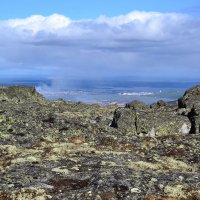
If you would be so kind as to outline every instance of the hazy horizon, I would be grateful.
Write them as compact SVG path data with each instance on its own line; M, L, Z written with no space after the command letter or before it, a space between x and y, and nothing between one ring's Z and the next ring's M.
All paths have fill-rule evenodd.
M184 0L161 2L157 0L152 0L151 2L141 1L127 1L129 0L115 2L114 0L97 2L91 0L67 2L63 0L58 1L52 0L46 0L43 2L36 0L31 0L27 2L24 0L13 1L9 0L0 4L0 79L8 80L13 79L44 79L58 79L65 81L72 79L76 79L80 80L85 79L116 79L120 78L144 81L198 81L200 72L200 14L199 16L200 5L197 0L188 1Z

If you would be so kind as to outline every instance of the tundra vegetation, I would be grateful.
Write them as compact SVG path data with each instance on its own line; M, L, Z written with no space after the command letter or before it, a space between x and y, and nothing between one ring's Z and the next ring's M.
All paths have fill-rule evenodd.
M200 200L200 194L200 85L186 91L183 97L173 103L160 101L151 105L146 105L142 102L134 101L129 103L123 108L116 105L102 107L98 105L88 105L81 103L66 102L62 100L51 101L46 99L36 92L35 87L26 87L18 86L14 87L0 87L0 200L60 200L64 199L79 200L116 200L120 199L129 200L139 199L154 200Z

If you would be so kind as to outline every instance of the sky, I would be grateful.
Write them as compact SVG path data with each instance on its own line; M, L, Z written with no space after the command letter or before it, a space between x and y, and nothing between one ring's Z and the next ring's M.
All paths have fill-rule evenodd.
M199 0L169 0L165 1L155 0L148 1L146 0L103 0L99 1L91 0L75 0L71 1L61 0L7 0L0 3L0 78L59 78L63 79L72 77L83 78L132 77L142 80L200 80L200 74L200 4Z
M157 0L103 0L56 0L5 0L1 2L0 11L0 19L21 18L25 18L34 15L38 14L46 16L56 13L67 16L73 19L93 19L99 17L100 15L113 16L125 14L134 10L146 11L169 12L188 12L192 11L197 13L200 9L200 4L199 0L163 0L165 1Z

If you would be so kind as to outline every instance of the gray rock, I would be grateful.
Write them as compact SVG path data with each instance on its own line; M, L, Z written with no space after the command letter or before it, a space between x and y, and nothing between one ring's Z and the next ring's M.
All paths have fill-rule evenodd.
M194 107L195 109L199 109L200 107L200 86L196 86L186 91L182 98L179 99L179 108L183 108L192 109Z
M180 134L184 133L185 134L190 132L188 130L187 132L185 127L190 130L190 122L188 118L187 117L178 115L176 112L161 111L157 110L158 111L150 112L138 112L137 115L137 123L136 121L137 129L137 134L146 136L144 135L150 136L154 135L153 132L156 136L167 135Z
M144 136L151 136L149 137L165 135L178 134L185 134L189 133L191 126L189 119L185 116L180 115L179 116L177 112L158 110L134 111L130 109L125 108L121 108L116 111L114 117L113 123L114 127L120 129L118 130L122 132L125 134L129 134L131 133L135 135Z
M135 100L136 101L134 101L127 103L125 107L128 108L132 109L133 110L144 110L149 109L149 106L148 106L143 102Z
M133 110L126 108L118 108L117 110L116 108L111 126L111 127L116 128L122 133L124 134L128 134L135 135L137 134L136 125L136 112Z
M156 109L166 107L168 103L162 100L159 101L150 105L150 108Z
M179 108L181 109L185 108L188 112L187 111L187 115L191 123L191 129L190 133L200 133L200 86L196 86L186 91L182 98L179 99Z

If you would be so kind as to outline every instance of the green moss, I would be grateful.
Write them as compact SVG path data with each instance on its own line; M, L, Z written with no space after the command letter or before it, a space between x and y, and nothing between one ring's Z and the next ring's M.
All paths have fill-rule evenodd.
M0 145L0 150L2 154L2 155L6 155L13 156L17 154L18 152L18 150L16 146L12 145Z
M66 170L66 166L61 166L63 167L53 168L52 171L54 172L66 175L67 175L71 172L67 169Z
M6 140L10 138L12 136L10 134L6 132L1 132L0 130L0 139L2 140Z
M12 117L8 117L8 121L11 123L17 122L16 121L16 119Z
M21 158L20 157L15 159L10 162L13 164L19 163L30 162L35 162L39 160L39 159L33 156L30 156Z
M156 132L160 134L158 135L168 135L170 132L170 127L166 125L164 126L165 125L161 126L157 127L157 128Z
M44 189L36 188L25 188L21 189L17 191L12 192L10 196L10 199L15 200L46 200L51 199L51 196L46 194L46 191Z
M66 131L62 133L64 136L72 136L70 135L75 136L81 135L84 133L80 130L68 130L70 131Z
M156 159L155 158L156 162L150 163L152 162L139 161L135 162L131 162L128 164L128 168L132 169L147 170L151 170L168 171L178 171L183 172L196 171L192 167L185 163L181 161L175 160L174 158L168 157L162 157L164 158Z
M1 117L0 115L0 123L6 122L6 117L2 115Z

